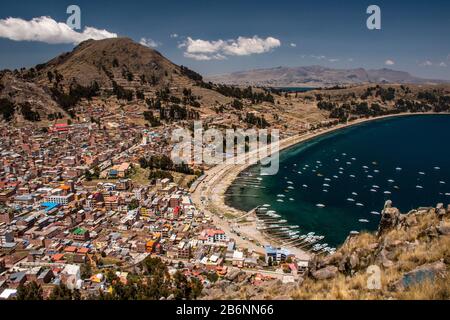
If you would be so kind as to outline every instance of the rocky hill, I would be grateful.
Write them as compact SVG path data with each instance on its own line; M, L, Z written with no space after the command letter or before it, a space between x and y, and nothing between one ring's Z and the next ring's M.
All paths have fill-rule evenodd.
M279 87L324 87L338 85L347 85L369 83L385 83L416 84L442 83L445 81L423 79L413 76L406 72L391 70L392 69L367 70L362 68L354 69L335 69L319 66L306 66L304 67L281 67L265 69L258 69L208 77L208 81L233 85L249 85Z
M146 108L145 100L154 98L165 99L167 103L189 105L200 109L199 112L206 112L215 105L231 103L232 99L216 91L201 85L204 81L201 75L183 66L178 66L164 57L157 51L134 42L127 38L117 38L96 41L90 40L81 43L71 51L30 69L6 70L0 72L0 118L13 122L45 120L55 114L63 118L75 116L77 106L81 101L96 98L105 101L115 95L117 104L139 104ZM26 103L30 106L23 112L22 103Z
M232 276L219 281L210 288L204 290L204 299L450 299L450 280L449 276L450 256L450 206L446 207L440 204L433 208L421 208L402 215L388 200L383 211L378 231L374 233L365 233L349 237L336 253L327 257L315 256L310 263L309 271L295 283L282 285L280 281L268 281L260 285L253 285L251 276L240 271L232 272ZM380 268L380 288L369 289L368 281L372 271Z

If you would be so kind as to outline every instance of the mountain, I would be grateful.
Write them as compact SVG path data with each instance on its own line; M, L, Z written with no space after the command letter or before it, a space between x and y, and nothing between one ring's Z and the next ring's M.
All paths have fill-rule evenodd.
M89 40L81 43L70 52L64 53L45 63L37 65L33 68L16 70L0 70L0 119L19 121L26 120L35 121L53 119L53 115L57 114L59 118L74 117L76 107L81 101L90 100L95 97L105 100L113 96L122 103L134 103L146 108L145 99L157 97L164 90L165 99L175 101L183 101L183 105L190 105L196 107L200 105L206 109L218 103L228 103L230 99L215 91L201 86L203 78L197 73L183 66L176 65L155 50L139 44L128 38L116 38L101 40ZM186 98L185 88L189 93Z
M418 84L443 83L446 81L436 80L428 80L415 77L406 72L391 70L392 69L367 70L362 68L354 69L335 69L319 66L307 66L305 67L281 67L265 69L258 69L214 76L210 76L206 80L216 83L221 83L231 85L249 85L279 87L297 87L306 86L313 87L370 83L385 83Z

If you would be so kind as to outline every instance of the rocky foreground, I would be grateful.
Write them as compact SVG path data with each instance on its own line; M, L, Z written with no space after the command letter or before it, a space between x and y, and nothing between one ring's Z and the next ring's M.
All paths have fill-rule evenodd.
M325 257L314 257L311 261L308 272L296 283L284 284L275 280L263 282L260 286L252 284L253 276L242 271L236 270L217 282L212 287L204 289L204 299L342 299L450 299L450 278L448 274L450 259L450 208L440 204L433 208L422 208L403 214L388 201L383 211L378 231L374 233L364 233L349 237L339 250L335 254Z

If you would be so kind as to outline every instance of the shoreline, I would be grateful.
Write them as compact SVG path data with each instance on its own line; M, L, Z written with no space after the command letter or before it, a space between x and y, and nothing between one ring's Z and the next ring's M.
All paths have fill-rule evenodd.
M252 239L262 245L282 246L280 242L270 237L256 229L256 222L252 222L244 224L237 224L238 218L248 214L249 213L236 208L228 206L225 202L225 193L235 180L240 173L255 165L254 163L247 163L242 165L226 164L217 165L205 172L204 179L191 192L193 202L199 208L210 215L215 225L231 235L231 230L238 230L241 236L235 238L237 246L260 253L264 253L264 249L248 239ZM332 132L358 125L379 120L407 116L438 115L449 115L449 113L436 113L404 113L385 115L377 117L367 118L361 118L354 121L336 125L330 128L323 129L292 136L279 141L279 152L294 146ZM294 254L301 260L310 260L311 254L306 251L293 247L283 246ZM253 153L260 151L256 150Z

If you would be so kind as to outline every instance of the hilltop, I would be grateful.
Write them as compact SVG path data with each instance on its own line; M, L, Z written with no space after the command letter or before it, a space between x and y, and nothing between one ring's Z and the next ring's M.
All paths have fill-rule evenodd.
M385 68L376 70L367 70L363 68L351 69L334 69L321 66L307 66L303 67L282 67L263 69L256 69L247 71L243 71L208 77L208 81L232 85L247 85L277 87L325 87L339 85L349 85L373 83L422 84L434 84L445 83L445 81L439 80L432 80L415 77L408 73Z

